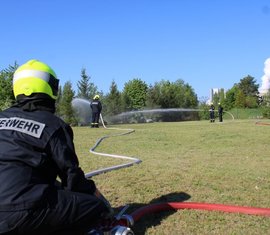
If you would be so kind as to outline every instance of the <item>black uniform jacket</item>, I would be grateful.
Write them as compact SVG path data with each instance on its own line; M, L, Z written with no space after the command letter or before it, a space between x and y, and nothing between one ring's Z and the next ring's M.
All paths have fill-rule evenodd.
M51 112L38 110L29 112L17 107L12 107L0 113L0 211L8 211L26 209L42 204L50 192L56 191L55 183L57 176L61 179L62 187L67 190L92 194L96 188L94 182L86 179L83 172L79 166L78 159L75 152L73 141L73 133L71 127Z
M100 101L98 100L93 100L90 105L91 108L93 113L100 113L102 109L102 105Z

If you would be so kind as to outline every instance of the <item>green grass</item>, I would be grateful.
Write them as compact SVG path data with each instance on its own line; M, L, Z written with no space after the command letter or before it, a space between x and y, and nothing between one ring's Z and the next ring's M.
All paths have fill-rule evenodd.
M270 149L269 140L270 126L255 125L255 120L241 120L227 121L223 123L210 123L206 121L138 124L130 125L119 125L118 127L135 129L135 133L123 136L113 137L103 141L96 151L136 157L142 160L141 164L100 175L93 177L97 185L115 208L119 207L130 203L129 213L150 203L170 201L182 201L216 203L234 205L270 208ZM174 211L148 215L136 223L133 229L136 235L141 234L251 234L270 234L270 218L259 216L208 211L188 210ZM121 131L100 128L92 129L88 127L74 127L75 141L76 150L79 157L81 166L86 172L118 164L124 160L113 159L90 154L89 150L95 143L97 139L103 136L117 133Z

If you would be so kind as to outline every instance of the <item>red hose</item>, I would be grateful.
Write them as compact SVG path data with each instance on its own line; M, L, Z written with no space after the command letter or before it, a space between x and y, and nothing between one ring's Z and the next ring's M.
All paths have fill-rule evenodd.
M132 213L131 216L133 218L134 222L138 221L142 216L152 213L171 210L186 209L208 210L209 211L218 211L235 213L248 214L252 215L269 216L270 218L270 208L259 208L253 207L235 206L231 205L215 204L202 203L190 202L173 202L169 203L165 203L155 204L147 206L140 208Z

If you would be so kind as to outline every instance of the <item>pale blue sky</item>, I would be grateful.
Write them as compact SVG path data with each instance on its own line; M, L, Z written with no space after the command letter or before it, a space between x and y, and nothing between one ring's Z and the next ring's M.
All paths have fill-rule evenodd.
M84 66L91 79L103 92L107 93L113 79L116 83L119 90L123 89L125 83L134 78L140 78L149 85L163 79L173 81L180 79L191 85L199 98L209 96L209 88L230 88L248 74L254 77L261 86L265 59L270 58L270 0L99 0L41 0L1 0L0 25L1 29L0 50L0 70L17 61L18 65L34 58L48 63L55 71L61 81L62 86L67 80L71 80L75 91L81 70Z

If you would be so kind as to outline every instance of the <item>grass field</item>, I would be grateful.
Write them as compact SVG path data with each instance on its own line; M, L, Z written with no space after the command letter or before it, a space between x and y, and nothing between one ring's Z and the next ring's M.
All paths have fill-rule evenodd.
M98 187L110 201L113 207L119 207L126 204L130 205L129 213L150 203L180 201L215 203L234 205L270 208L270 149L269 140L270 126L262 125L256 125L254 120L242 120L226 121L222 123L210 123L206 121L159 123L125 125L113 126L123 128L131 128L136 131L128 135L108 138L95 151L136 157L142 160L141 164L100 175L93 177ZM179 210L148 215L136 223L133 229L136 235L141 234L250 234L270 234L270 217L238 214L210 211L188 210ZM74 127L75 143L76 150L79 157L81 166L86 173L91 171L125 162L126 161L93 155L88 151L100 137L122 132L103 128L93 129L86 127Z

